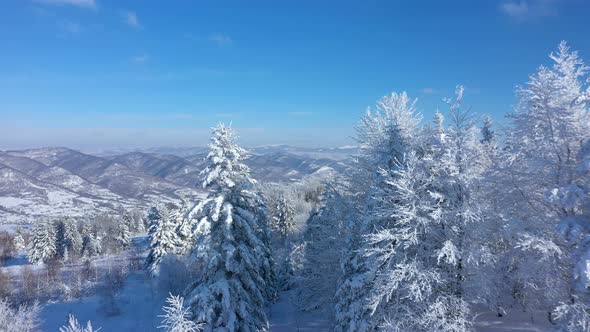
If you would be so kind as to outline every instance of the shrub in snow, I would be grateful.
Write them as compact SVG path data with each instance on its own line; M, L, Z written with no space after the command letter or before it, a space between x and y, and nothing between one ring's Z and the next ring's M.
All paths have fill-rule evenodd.
M166 314L158 316L163 318L162 323L163 324L157 328L162 328L169 332L193 332L202 331L203 324L197 324L189 319L190 317L190 312L184 305L184 298L170 294L166 301L167 304L162 309Z
M21 332L34 332L39 331L39 320L40 308L37 302L30 306L22 305L17 308L12 308L6 299L0 299L0 331Z
M62 326L59 331L62 332L96 332L100 330L100 328L96 329L93 328L91 323L89 320L85 326L81 325L77 320L74 315L70 314L68 317L68 321L66 325Z
M559 326L558 331L561 332L583 332L590 331L590 307L580 302L578 302L571 304L562 303L554 309L553 315Z
M16 252L18 251L17 246L17 238L11 234L3 230L0 234L0 265L6 260L15 256Z
M11 284L11 280L9 274L3 271L3 269L0 269L0 299L9 297L11 294L13 287Z

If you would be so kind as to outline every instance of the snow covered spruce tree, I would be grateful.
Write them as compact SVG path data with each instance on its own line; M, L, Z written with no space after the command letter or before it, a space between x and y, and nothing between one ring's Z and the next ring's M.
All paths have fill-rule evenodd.
M275 210L275 214L273 217L273 227L280 237L284 243L287 239L287 238L295 228L295 224L294 220L295 212L291 204L283 193L278 198L276 204Z
M146 266L148 270L153 276L158 275L160 262L163 256L169 254L173 254L177 252L178 244L178 238L176 232L176 226L173 219L171 217L171 211L163 204L156 208L154 207L150 208L149 219L150 223L148 236L150 244L150 251L146 259Z
M359 147L353 174L347 180L352 191L349 196L350 206L354 206L346 225L347 242L342 259L342 275L336 294L336 331L366 331L369 327L367 320L370 314L366 301L367 291L375 276L363 252L366 243L365 236L371 233L380 223L380 218L375 218L376 194L385 184L387 172L398 167L405 160L404 156L419 144L421 129L419 125L421 119L415 109L415 101L410 99L406 93L399 94L393 93L378 100L376 112L369 110L356 129L357 133L356 137Z
M24 232L22 228L23 227L18 227L15 234L14 240L15 248L17 251L21 251L26 249L26 245L24 236Z
M176 254L183 255L191 251L194 243L193 240L193 235L192 224L190 220L187 216L188 210L187 204L184 200L178 209L173 209L170 213L170 220L174 223L175 227L175 231L177 239L177 245Z
M118 245L121 249L127 249L131 244L131 236L130 227L128 222L126 222L125 217L121 220L121 222L117 224L117 230L116 228L117 233L115 237L115 240Z
M162 217L157 207L153 206L148 211L146 219L147 219L147 225L148 237L151 230L155 230L155 228L152 228L153 225L159 223Z
M32 234L31 247L29 250L28 258L31 263L44 263L55 257L57 253L56 240L56 230L53 222L48 220L44 220L36 224Z
M77 223L73 219L69 218L64 218L66 219L55 222L56 232L56 238L57 256L59 257L64 261L68 261L70 256L72 255L76 256L81 254L82 248L82 242L83 242L81 234L79 233Z
M272 257L271 253L269 223L267 210L260 196L253 189L254 180L250 176L248 167L243 163L245 151L235 143L235 134L231 128L221 124L213 129L209 153L207 157L208 167L203 171L204 177L203 186L211 191L208 198L197 204L189 213L189 217L194 220L196 227L195 247L192 256L203 264L203 278L189 290L187 297L195 322L205 324L205 331L268 331L268 323L264 308L276 296Z
M492 144L495 140L496 134L494 130L492 129L493 127L493 122L490 116L485 116L483 119L483 124L481 130L481 143Z
M81 251L82 257L88 258L94 256L100 255L103 251L102 246L102 237L98 235L97 231L89 221L83 223L82 230L82 247Z

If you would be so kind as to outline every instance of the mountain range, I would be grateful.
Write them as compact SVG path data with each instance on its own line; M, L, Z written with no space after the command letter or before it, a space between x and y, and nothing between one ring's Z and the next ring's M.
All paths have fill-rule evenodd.
M0 223L31 223L38 219L65 215L70 216L80 216L114 212L124 209L144 209L157 202L174 202L182 199L197 199L207 193L200 187L201 179L200 172L205 166L206 148L154 148L121 153L105 152L94 155L67 148L59 147L11 151L0 151ZM300 148L282 145L250 149L246 164L251 168L253 177L261 182L294 182L313 175L330 176L331 172L342 172L348 167L352 149L322 149Z

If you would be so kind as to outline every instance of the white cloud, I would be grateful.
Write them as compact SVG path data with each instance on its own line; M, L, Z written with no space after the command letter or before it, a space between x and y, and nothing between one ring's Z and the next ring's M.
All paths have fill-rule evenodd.
M67 21L69 22L64 22L59 24L59 28L66 33L72 35L77 35L81 33L82 32L82 28L80 24L73 22L71 22Z
M81 8L92 9L97 9L97 4L95 0L32 0L35 2L50 5L69 5Z
M522 1L518 3L509 2L507 3L503 3L500 8L507 15L513 17L521 17L526 16L529 12L528 2Z
M123 17L126 24L133 28L137 29L141 29L143 27L142 26L139 21L138 17L136 13L132 11L128 11L123 13Z
M223 34L214 34L209 37L210 41L221 47L226 46L230 46L233 44L233 40L230 36Z
M523 0L517 1L511 0L503 2L500 6L500 10L507 16L518 21L524 21L536 18L555 16L558 16L557 4L557 0Z
M426 87L421 90L422 93L429 94L440 94L441 92L440 90L430 87Z
M149 56L148 54L143 54L131 58L131 60L133 63L142 64L148 61L150 57Z

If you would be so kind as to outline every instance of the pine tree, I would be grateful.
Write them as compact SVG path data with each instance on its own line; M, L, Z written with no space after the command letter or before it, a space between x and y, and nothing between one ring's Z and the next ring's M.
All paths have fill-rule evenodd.
M99 237L96 230L92 226L89 222L84 222L82 228L82 247L81 252L82 256L87 258L95 256L102 254L102 242L101 237Z
M78 227L78 223L72 219L69 219L66 223L66 231L65 235L68 240L71 249L76 255L80 255L82 244L82 238L79 232Z
M14 237L15 248L17 251L21 251L26 249L26 246L25 241L23 235L23 229L20 227L18 227L16 231L15 238Z
M435 114L433 122L434 124L434 131L432 135L432 144L436 147L440 147L445 141L446 135L443 122L444 122L444 115L440 112L438 110Z
M162 217L157 207L153 206L148 210L148 214L147 215L146 220L148 235L149 237L150 232L156 229L152 227L155 224L159 223Z
M122 217L122 223L127 226L126 227L129 233L129 235L141 232L142 231L138 229L138 225L134 219L134 217L129 213L124 213Z
M117 243L122 249L126 249L130 246L131 242L131 233L129 229L129 223L124 221L126 214L123 218L122 222L120 222L117 226L117 234L115 239Z
M188 253L192 248L193 244L193 236L192 225L191 220L187 217L188 209L187 204L184 200L179 209L176 210L172 217L176 228L175 230L177 235L178 243L177 253L182 255Z
M495 140L496 134L494 130L492 129L493 123L491 117L487 116L485 116L483 120L483 125L481 131L481 135L482 137L481 142L486 144L490 144L494 142Z
M67 261L71 255L77 255L81 254L83 241L82 237L79 233L77 223L73 219L69 218L65 218L64 220L57 221L55 225L56 229L56 238L57 254L63 261Z
M198 323L206 323L206 329L213 331L266 331L269 327L264 307L275 297L275 285L272 258L270 248L270 237L267 212L262 199L253 189L248 167L243 162L244 150L235 143L235 135L232 129L221 124L213 129L210 146L210 151L207 157L208 167L202 172L205 176L203 186L210 189L209 197L198 204L188 214L196 223L197 236L195 240L194 257L204 265L202 280L189 291L189 301L194 320Z
M294 218L295 212L291 204L287 199L283 193L278 198L276 204L275 210L275 214L273 217L274 224L273 226L280 237L284 244L289 234L294 230L295 226Z
M68 243L65 237L65 224L63 220L54 221L54 226L56 230L56 239L57 257L61 258L64 262L68 259Z
M133 211L125 213L124 218L129 227L129 229L132 234L141 233L145 232L146 228L144 222L143 214L137 210L133 210Z
M164 205L162 205L157 208L152 208L150 211L150 226L149 233L150 251L146 260L146 266L149 272L153 275L158 275L160 262L164 255L176 253L178 246L178 240L176 232L176 226L171 217L171 211Z
M29 252L29 262L38 264L46 262L55 257L57 253L56 240L56 230L53 222L48 220L44 220L35 225L33 232L32 243Z

